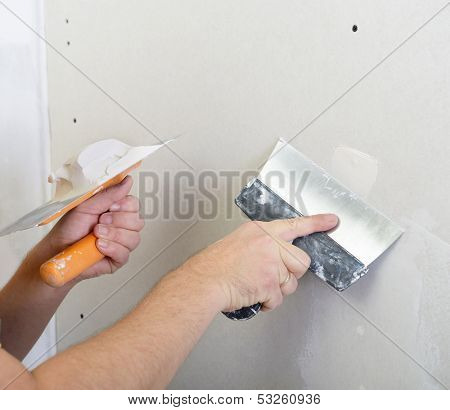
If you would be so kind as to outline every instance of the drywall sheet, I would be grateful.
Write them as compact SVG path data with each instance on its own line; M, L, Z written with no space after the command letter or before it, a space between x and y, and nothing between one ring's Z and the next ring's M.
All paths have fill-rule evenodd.
M0 159L1 189L0 214L0 225L5 226L46 201L49 193L45 182L49 169L49 156L50 146L48 124L46 46L5 7L12 8L41 33L44 29L44 10L42 1L15 0L3 2L5 6L0 5L0 150L2 154ZM0 287L7 282L29 249L42 237L43 231L34 230L15 234L0 239L0 255L2 262L2 268L0 272ZM55 352L55 323L52 321L44 334L25 360L26 365L34 366Z
M450 8L445 1L360 1L266 0L226 1L212 0L47 1L46 35L48 43L50 113L52 126L52 162L55 167L81 146L105 137L119 138L131 144L151 144L180 135L171 146L177 155L166 148L144 165L146 170L255 170L267 157L281 136L329 171L336 166L335 150L340 146L363 153L376 162L366 200L402 226L407 232L382 260L377 261L369 274L344 293L339 295L310 274L301 281L300 288L280 309L245 323L234 323L219 316L173 381L171 388L445 388L450 386L450 275L449 216L448 212L450 67ZM137 303L159 277L198 250L229 232L245 219L237 211L228 219L226 209L241 186L222 183L219 190L220 212L216 219L202 221L153 218L147 222L142 244L126 268L113 276L81 284L68 298L58 313L57 326L60 350L86 338L114 322Z

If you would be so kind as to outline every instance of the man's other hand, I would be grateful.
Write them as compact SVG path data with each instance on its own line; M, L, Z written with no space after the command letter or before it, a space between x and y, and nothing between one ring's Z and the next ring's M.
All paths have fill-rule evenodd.
M93 231L97 239L96 245L100 252L104 254L105 258L91 267L75 280L79 280L94 277L108 273L112 273L127 263L130 253L140 244L140 231L144 228L144 223L139 214L139 202L137 198L129 195L133 182L129 175L119 184L97 194L74 209L64 216L55 226L45 239L51 247L57 253L86 236Z

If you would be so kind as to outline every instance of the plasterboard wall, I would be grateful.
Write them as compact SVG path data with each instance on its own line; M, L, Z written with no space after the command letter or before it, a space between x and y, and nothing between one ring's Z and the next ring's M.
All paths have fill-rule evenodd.
M50 109L53 132L52 161L55 167L85 144L107 137L117 137L134 144L157 143L149 130L163 139L182 135L171 147L196 170L254 170L268 156L278 137L291 138L304 129L292 144L329 170L335 148L342 145L356 148L379 159L379 176L367 200L407 229L405 235L372 269L370 274L340 296L310 274L301 281L300 290L275 312L241 324L218 317L171 384L172 388L442 388L450 386L450 302L450 262L448 198L449 154L450 51L448 47L450 10L443 1L287 1L180 1L57 1L47 0L47 14ZM228 221L222 211L216 221L200 222L191 227L191 221L148 220L141 247L135 252L128 266L116 275L84 283L71 293L58 313L59 350L86 338L114 322L135 305L159 277L199 249L224 235L245 219L238 212ZM145 163L144 169L187 169L187 164L165 149ZM231 200L223 189L220 195L223 207Z
M49 190L45 182L49 171L50 148L47 99L47 86L46 47L30 29L25 26L12 12L16 12L40 33L44 31L44 14L43 1L4 1L0 8L0 148L2 154L0 162L1 183L0 222L1 227L7 225L48 200ZM0 273L0 287L7 282L27 252L43 236L43 228L10 235L5 238L0 238L0 255L2 262L2 269ZM52 320L45 332L23 363L32 368L55 353L55 322Z

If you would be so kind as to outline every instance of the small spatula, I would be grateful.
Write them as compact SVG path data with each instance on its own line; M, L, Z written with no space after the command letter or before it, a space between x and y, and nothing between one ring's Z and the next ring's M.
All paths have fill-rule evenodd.
M335 213L339 218L339 226L332 231L316 233L294 240L293 244L306 252L311 258L310 270L317 276L338 291L343 291L368 272L369 265L393 244L404 232L399 226L364 201L332 177L327 172L283 140L280 140L258 177L250 182L242 191L236 199L236 203L251 220L268 221L324 213ZM262 306L258 304L225 315L235 320L245 320L255 316Z
M66 188L71 183L63 178L66 172L69 179L70 173L63 166L61 179L65 181L60 192L55 192L55 198L38 208L34 210L10 225L0 230L0 237L39 226L48 224L65 214L91 197L107 188L118 184L133 170L141 166L142 160L166 144L150 146L132 147L117 140L103 140L89 146L79 154L86 169L95 170L97 174L94 182L86 183L76 190ZM105 257L96 247L96 237L91 233L52 258L41 266L40 273L42 280L52 287L61 287L78 276L87 269Z

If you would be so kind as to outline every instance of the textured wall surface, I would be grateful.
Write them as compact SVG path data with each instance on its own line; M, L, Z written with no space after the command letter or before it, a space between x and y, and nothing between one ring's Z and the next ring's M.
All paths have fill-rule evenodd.
M47 0L46 34L48 42L50 116L52 125L52 162L55 167L85 144L110 136L135 144L152 143L181 135L172 146L178 157L165 148L145 163L145 169L193 169L255 170L270 153L278 138L293 139L292 144L325 168L330 170L335 149L342 145L367 153L378 161L378 176L366 200L406 229L404 236L373 266L369 274L340 295L309 273L301 282L298 293L288 298L282 308L246 323L234 323L219 316L173 380L172 388L441 388L450 387L450 242L448 203L449 156L450 50L448 46L450 10L445 1L305 1L131 0L99 0L91 1ZM221 214L213 221L148 220L142 243L125 269L113 276L81 284L68 298L56 317L61 350L108 326L134 306L160 276L209 243L223 236L245 219L236 210L228 220L224 211L233 199L220 187ZM239 192L240 184L232 184L232 194Z
M7 225L48 200L49 190L45 182L49 169L49 152L50 148L48 124L46 51L45 44L12 13L18 13L35 28L43 32L44 24L43 1L14 0L4 2L4 6L0 4L0 153L0 172L2 176L0 210L0 226ZM0 274L0 287L7 282L26 253L43 234L43 230L36 229L11 235L5 238L0 238L0 255L2 262ZM25 361L26 365L36 365L36 360L43 354L42 358L48 357L54 351L55 325L53 321Z

